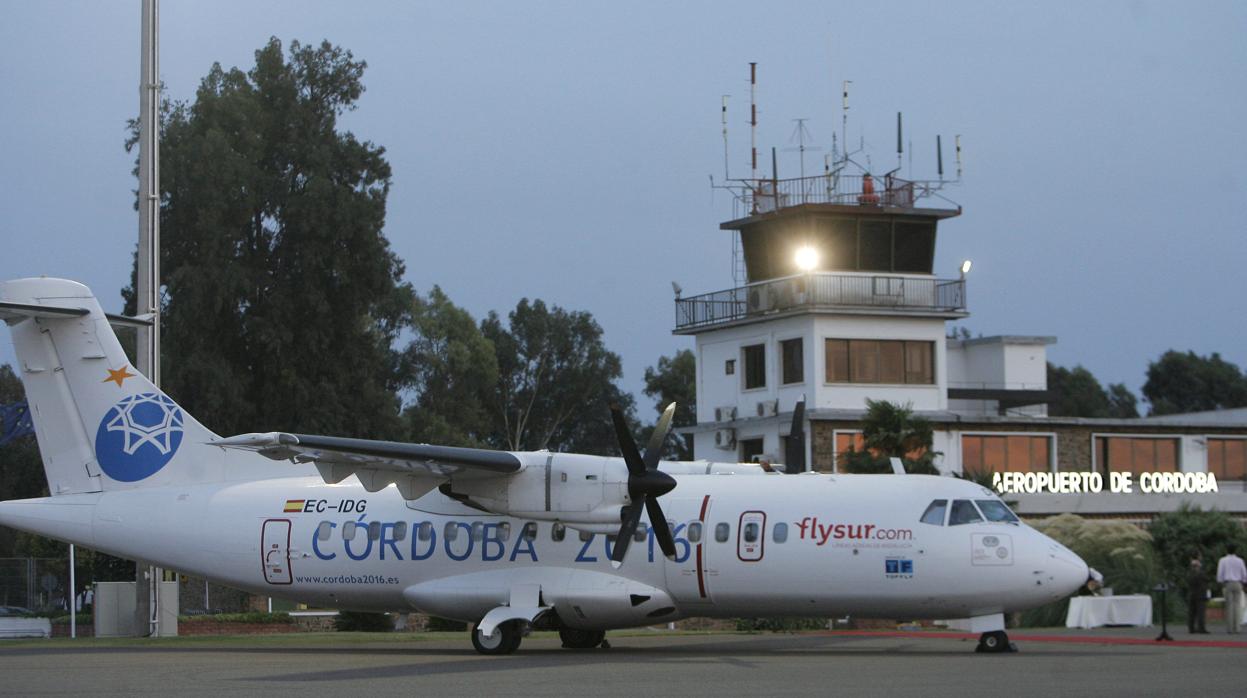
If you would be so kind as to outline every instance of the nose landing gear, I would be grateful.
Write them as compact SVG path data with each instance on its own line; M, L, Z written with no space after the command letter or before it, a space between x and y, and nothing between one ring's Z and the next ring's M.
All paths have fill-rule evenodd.
M975 651L985 653L1006 653L1018 651L1016 645L1010 642L1006 632L1002 630L985 632L981 636Z

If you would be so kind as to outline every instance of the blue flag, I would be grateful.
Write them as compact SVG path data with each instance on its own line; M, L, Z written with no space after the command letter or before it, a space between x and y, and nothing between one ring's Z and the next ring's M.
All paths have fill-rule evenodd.
M0 405L0 447L21 437L34 434L34 429L27 402L24 401L6 405Z

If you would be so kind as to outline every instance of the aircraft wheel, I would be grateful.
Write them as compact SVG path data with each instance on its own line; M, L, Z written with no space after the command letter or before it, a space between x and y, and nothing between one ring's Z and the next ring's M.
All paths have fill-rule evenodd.
M605 631L599 631L565 628L559 631L560 638L562 642L562 647L568 649L592 649L600 645L604 641L605 635Z
M990 631L982 634L975 652L987 652L994 653L1017 652L1016 646L1009 642L1006 631Z
M507 622L497 627L492 635L483 635L479 629L474 629L471 634L473 646L480 653L486 655L501 655L513 653L520 645L522 638L522 632L519 624L515 622Z

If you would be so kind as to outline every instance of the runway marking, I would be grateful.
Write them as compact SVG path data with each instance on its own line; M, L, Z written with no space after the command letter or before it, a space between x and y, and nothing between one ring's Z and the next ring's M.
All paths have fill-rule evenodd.
M1040 635L1017 634L1009 632L1010 641L1085 644L1169 646L1184 647L1247 648L1247 641L1223 640L1177 640L1162 642L1146 638ZM876 637L978 640L978 634L970 633L930 631L827 631L814 634L832 637L859 637L863 638Z

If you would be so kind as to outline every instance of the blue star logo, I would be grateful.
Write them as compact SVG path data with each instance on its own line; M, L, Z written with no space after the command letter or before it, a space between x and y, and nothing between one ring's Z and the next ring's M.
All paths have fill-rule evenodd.
M143 393L124 398L111 408L101 421L96 435L95 450L101 469L112 479L124 482L135 482L154 475L171 460L180 446L184 432L184 416L179 407L167 396L156 393Z

